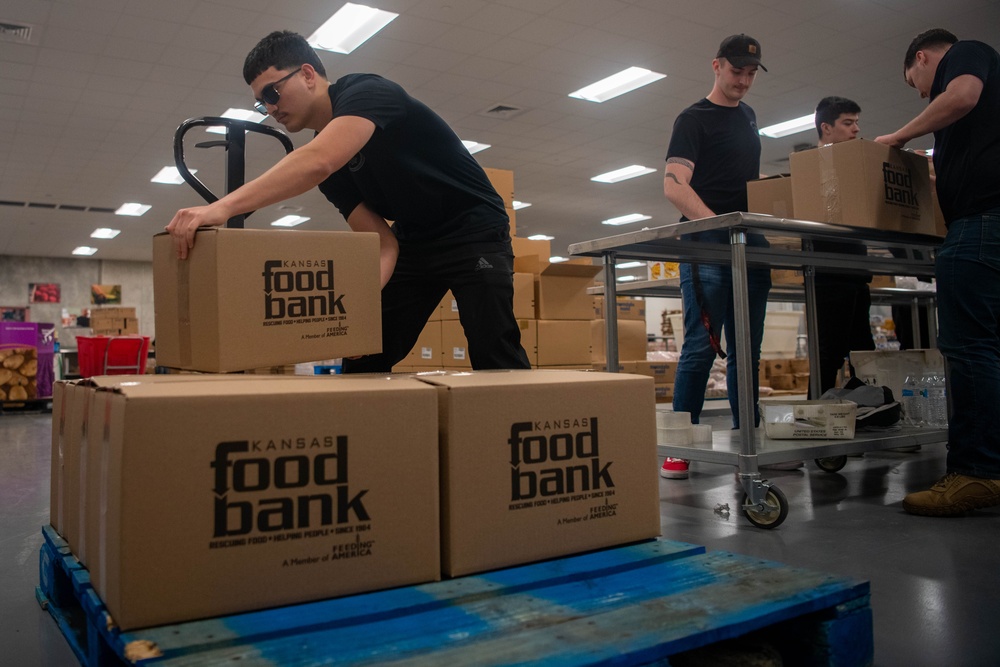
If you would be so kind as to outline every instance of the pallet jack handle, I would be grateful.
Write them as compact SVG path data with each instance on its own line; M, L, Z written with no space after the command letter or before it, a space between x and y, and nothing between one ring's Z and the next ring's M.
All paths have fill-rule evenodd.
M254 132L275 137L280 141L288 154L295 148L288 136L279 130L256 122L220 117L201 117L186 120L175 130L174 141L174 157L177 169L184 180L209 203L213 203L219 199L209 188L188 169L184 161L184 136L191 129L202 126L224 126L227 132L224 140L202 142L194 145L199 148L223 147L227 151L226 174L226 195L245 184L245 166L246 132ZM228 228L242 228L246 217L254 212L233 216L226 222Z

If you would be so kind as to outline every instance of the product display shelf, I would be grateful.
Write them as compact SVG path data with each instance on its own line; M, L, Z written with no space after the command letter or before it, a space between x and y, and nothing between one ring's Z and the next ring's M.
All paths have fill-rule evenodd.
M703 547L662 539L440 582L219 618L120 633L89 583L89 576L51 527L45 527L40 557L39 603L50 612L83 665L211 665L234 662L256 665L510 665L669 664L669 657L747 635L781 653L784 663L850 667L872 664L874 645L868 583L724 552L706 553Z
M603 260L605 276L614 276L616 263L625 260L654 261L678 261L703 264L724 264L732 268L736 336L738 343L735 352L737 359L750 359L747 267L785 268L802 271L810 368L819 368L815 303L815 268L892 275L933 275L934 255L942 239L933 236L789 219L760 214L737 212L572 244L568 248L569 255L598 257ZM779 490L760 476L756 430L753 426L753 377L744 364L738 364L740 430L738 435L739 451L735 456L746 497L741 510L753 524L765 528L775 528L783 522L788 512L787 500ZM606 355L609 371L618 371L617 312L609 308L606 320ZM814 240L849 242L856 247L864 247L866 254L817 252L812 249ZM691 233L726 231L730 243L708 243L691 240ZM605 299L609 302L617 299L618 287L615 280L605 280ZM810 383L813 395L819 395L818 374L811 374ZM937 431L936 443L946 440L945 431ZM699 449L692 460L715 460L698 458L706 454Z

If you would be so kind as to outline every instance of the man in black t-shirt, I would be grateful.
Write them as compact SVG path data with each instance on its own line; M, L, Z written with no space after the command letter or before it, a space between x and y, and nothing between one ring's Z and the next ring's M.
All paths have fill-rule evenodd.
M1000 286L1000 73L1000 55L993 47L979 41L960 41L947 30L933 29L915 37L904 58L904 80L930 101L927 108L898 131L875 140L898 148L915 138L933 132L935 141L933 158L938 198L948 231L935 263L939 328L938 344L947 362L949 404L947 474L928 490L908 494L901 503L908 513L932 516L955 516L976 508L1000 505Z
M344 361L344 372L386 372L407 355L435 307L450 288L456 299L473 369L529 368L513 311L513 263L508 220L503 203L485 173L444 120L396 84L374 74L349 74L330 84L320 58L301 35L286 31L268 34L247 56L243 74L256 99L255 107L293 132L311 128L316 134L311 142L287 155L269 171L212 204L178 211L166 229L174 236L179 258L185 259L200 226L222 226L230 217L281 201L317 186L344 216L352 230L377 233L380 240L380 276L382 288L382 353Z
M819 369L811 369L812 373L819 373L820 394L835 386L838 372L843 366L844 360L852 350L874 350L875 346L870 327L870 314L871 298L869 286L873 274L865 272L854 273L825 269L816 269L815 288L819 362ZM831 96L820 101L815 112L815 123L819 137L818 146L853 140L860 134L859 119L861 108L857 103L847 98ZM814 240L813 251L865 255L867 251L863 244L840 241Z
M759 42L741 33L724 39L712 64L716 82L708 96L684 110L675 121L667 154L664 182L664 195L682 214L682 221L747 210L747 181L758 178L761 148L754 111L742 101L755 79L758 68L763 69ZM709 376L715 357L722 354L720 339L724 331L729 355L727 361L727 390L735 427L739 428L739 409L732 276L731 266L681 263L680 276L684 314L684 341L676 374L672 409L691 413L692 423L699 423ZM767 298L771 282L768 268L747 269L752 360L747 368L753 377L755 417L757 421L758 368ZM682 459L667 458L659 472L663 478L682 479L688 477L688 463ZM694 241L729 243L728 229L690 235ZM751 245L765 244L764 239L751 235L747 243Z

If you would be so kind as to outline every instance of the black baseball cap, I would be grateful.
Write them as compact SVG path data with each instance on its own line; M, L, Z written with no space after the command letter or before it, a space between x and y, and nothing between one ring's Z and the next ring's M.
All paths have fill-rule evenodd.
M761 48L759 42L753 38L741 33L737 35L732 35L723 40L718 51L716 58L724 58L734 66L740 68L752 65L758 66L766 72L767 68L761 64Z

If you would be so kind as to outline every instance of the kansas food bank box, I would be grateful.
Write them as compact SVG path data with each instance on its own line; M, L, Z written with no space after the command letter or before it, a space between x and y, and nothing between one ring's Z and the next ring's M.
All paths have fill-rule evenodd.
M539 370L422 374L416 377L439 388L442 525L442 563L444 575L457 576L654 537L660 534L653 379L648 377L575 371Z
M186 261L177 259L172 237L165 233L155 236L153 267L157 365L210 372L227 372L381 352L381 299L377 234L366 233L231 229L201 229Z
M120 385L95 392L104 400L103 413L91 411L90 432L100 431L102 491L97 563L100 594L116 624L123 629L152 626L436 580L440 577L438 474L437 391L411 378L362 377L331 380L289 377L278 382L246 376L242 379Z

